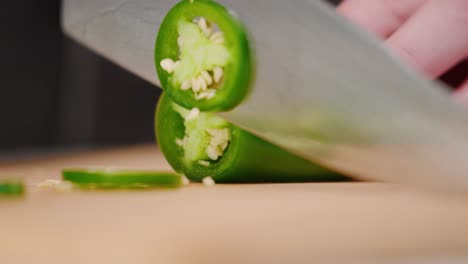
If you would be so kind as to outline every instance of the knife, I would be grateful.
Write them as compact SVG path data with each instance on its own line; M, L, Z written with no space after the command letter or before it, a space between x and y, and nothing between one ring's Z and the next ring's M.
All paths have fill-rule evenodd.
M223 117L255 134L308 159L361 179L407 184L412 186L464 191L468 190L468 118L465 109L453 101L443 85L424 78L418 73L397 59L378 39L350 23L335 12L332 7L319 0L297 0L293 1L265 0L223 0L219 2L234 12L247 27L255 51L256 75L251 94L246 100L232 111L221 113ZM154 84L159 85L154 66L153 47L158 28L166 13L178 1L134 0L65 0L63 4L63 29L68 35L101 55Z

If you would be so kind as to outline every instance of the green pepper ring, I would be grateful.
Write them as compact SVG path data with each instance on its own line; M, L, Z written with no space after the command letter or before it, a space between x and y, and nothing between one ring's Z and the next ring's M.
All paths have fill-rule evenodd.
M183 149L175 145L175 138L183 138L185 129L183 119L178 112L173 110L172 102L167 95L163 92L157 106L155 123L156 127L156 136L159 147L170 164L175 171L185 174L190 179L196 181L200 181L206 176L214 176L215 180L222 179L224 174L229 174L231 164L235 164L238 153L239 140L241 131L229 123L227 127L230 131L231 140L223 155L219 161L213 163L208 167L202 165L192 161L191 164L183 158L184 154ZM172 133L167 133L167 131L172 131Z
M155 46L155 64L157 73L162 87L172 100L183 107L190 109L196 107L203 111L226 111L232 109L245 99L248 93L253 74L253 63L247 34L245 28L241 23L231 12L221 5L211 0L183 0L172 8L161 23ZM171 81L171 75L162 69L160 65L160 61L166 58L172 58L175 62L178 58L177 29L177 23L181 20L191 21L197 17L203 17L209 21L215 23L224 34L226 46L231 54L231 60L224 68L224 79L223 84L217 91L216 96L210 99L197 101L191 91L183 91L178 87L174 87Z
M0 183L0 195L13 195L11 196L22 195L24 192L24 187L22 183L20 182L4 182Z
M183 183L182 177L174 173L168 172L138 171L110 170L98 170L76 169L67 169L62 171L62 176L63 180L69 181L76 185L86 188L91 187L107 189L126 188L151 188L160 187L171 188L180 187Z

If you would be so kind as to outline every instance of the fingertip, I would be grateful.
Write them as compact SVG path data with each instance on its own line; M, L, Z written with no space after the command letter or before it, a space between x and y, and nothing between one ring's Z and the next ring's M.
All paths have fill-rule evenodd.
M380 37L384 38L390 34L393 30L397 28L398 22L392 17L388 18L382 17L381 14L386 12L380 1L370 0L346 0L338 7L337 11L344 16L350 20L354 23L370 32L375 34Z
M385 38L392 34L398 27L427 0L344 0L338 7L336 11L346 17L356 24L373 33L382 38Z
M468 48L468 15L466 20L460 19L461 16L455 14L464 12L464 10L457 10L455 1L430 1L418 10L407 22L388 38L387 43L394 52L402 59L430 78L437 78L461 61L466 57Z

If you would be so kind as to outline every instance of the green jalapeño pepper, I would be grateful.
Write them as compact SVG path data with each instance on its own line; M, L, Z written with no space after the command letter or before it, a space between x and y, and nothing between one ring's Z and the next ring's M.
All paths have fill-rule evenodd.
M253 66L250 46L245 28L231 12L221 5L211 0L183 0L172 8L161 23L155 46L155 61L157 73L162 87L171 99L178 104L189 109L196 107L203 111L225 111L231 109L240 103L247 96L252 76Z
M195 108L191 110L186 109L174 103L167 95L163 94L159 102L156 112L156 135L160 149L174 170L185 175L191 180L199 181L206 177L210 176L217 182L292 182L345 180L343 176L311 163L261 139L209 112L200 112Z

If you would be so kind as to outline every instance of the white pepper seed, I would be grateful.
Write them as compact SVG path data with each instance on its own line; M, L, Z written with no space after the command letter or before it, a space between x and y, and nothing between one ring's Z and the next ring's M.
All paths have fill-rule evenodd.
M182 83L181 88L181 89L185 91L186 90L190 89L192 86L192 81L190 80L186 80Z
M201 84L200 84L198 79L197 78L193 78L191 81L192 85L192 90L195 92L199 92L201 87Z
M210 163L208 161L202 160L198 160L198 164L203 165L201 166L206 166L206 167L210 166Z
M201 76L200 76L197 78L199 83L200 83L200 89L201 91L205 91L207 88L207 83L203 77Z
M172 59L168 58L164 59L160 62L160 65L166 72L171 73L175 70L175 63Z
M205 176L202 180L202 183L206 186L210 187L215 185L216 184L213 178L209 176L206 177Z
M184 41L182 37L180 35L177 39L178 46L181 47L183 46Z
M201 72L201 76L206 82L206 83L208 86L212 84L213 81L212 78L208 72L204 70L204 71Z
M223 75L223 69L220 67L215 67L213 70L213 78L215 83L218 83L221 79Z
M211 145L209 145L206 150L206 153L210 159L215 160L217 160L219 155L218 156L218 151L215 149L217 148Z
M220 44L224 43L224 37L222 32L214 32L210 37L209 39L213 42L217 44Z
M204 18L200 18L197 23L199 27L206 36L210 36L212 31L211 26L210 28L207 22Z
M193 108L185 118L185 121L187 121L197 118L199 116L200 112L198 108Z

